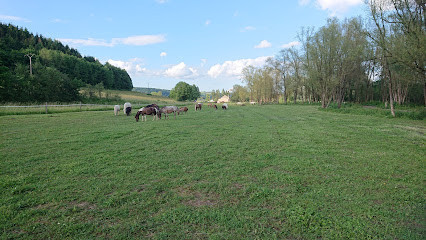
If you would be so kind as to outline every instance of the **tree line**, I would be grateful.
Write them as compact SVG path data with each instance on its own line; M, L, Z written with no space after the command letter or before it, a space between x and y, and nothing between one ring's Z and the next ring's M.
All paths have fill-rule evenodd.
M103 65L96 59L90 56L82 57L78 51L66 45L64 46L61 42L30 33L27 29L23 29L10 24L7 25L2 23L0 25L0 102L4 102L11 101L15 102L46 101L75 101L80 99L79 88L90 85L91 86L102 84L107 89L130 90L133 88L132 80L126 71L111 65L107 63Z
M156 95L160 96L169 97L170 93L170 90L165 89L151 88L137 87L135 87L131 90L134 91L140 92L142 93Z
M222 89L221 91L218 89L214 90L210 91L212 92L204 92L201 94L203 98L207 101L212 101L210 100L216 101L222 97L223 96L228 95L226 96L231 96L231 92L227 90Z
M343 102L352 102L359 103L371 101L382 101L391 106L392 115L394 103L401 104L407 103L426 104L425 58L426 54L425 17L424 13L425 5L422 1L400 0L383 1L379 0L370 0L369 5L370 12L368 21L364 22L360 17L341 20L334 18L328 19L326 25L316 30L312 28L304 28L297 34L300 46L281 50L275 57L268 59L264 66L258 68L251 66L246 67L242 73L245 86L234 85L233 98L240 102L246 99L261 102L277 102L281 99L285 104L289 101L318 102L325 108L334 103L340 108Z

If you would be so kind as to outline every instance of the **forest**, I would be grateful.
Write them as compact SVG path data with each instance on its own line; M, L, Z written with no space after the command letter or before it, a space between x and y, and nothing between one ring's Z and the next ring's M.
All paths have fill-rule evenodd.
M426 54L425 15L425 4L420 1L406 1L391 1L391 4L380 1L369 1L369 19L364 21L361 17L342 20L335 18L328 19L327 24L319 29L303 28L297 35L299 46L281 50L275 57L271 57L264 66L260 67L247 66L243 71L243 81L245 86L237 85L233 87L232 101L285 102L291 101L310 102L320 102L323 108L327 108L331 104L335 104L339 109L344 102L359 103L374 101L380 101L391 107L392 115L394 115L394 104L411 104L422 105L426 104L426 69L425 58Z
M47 101L52 102L67 102L81 100L82 96L78 93L81 87L100 85L107 89L126 90L131 90L133 86L131 78L125 70L113 66L108 63L104 64L100 63L95 57L89 56L82 56L77 50L64 45L59 41L50 39L38 34L32 34L27 29L23 29L13 25L0 23L0 102L43 102Z

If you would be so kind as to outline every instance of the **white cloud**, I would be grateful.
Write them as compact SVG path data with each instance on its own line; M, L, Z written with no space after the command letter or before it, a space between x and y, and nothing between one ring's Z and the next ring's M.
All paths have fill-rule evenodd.
M316 0L316 4L323 10L328 10L332 16L339 14L345 13L349 8L362 4L365 0L343 0L345 1L339 0Z
M213 66L209 69L208 74L211 77L216 78L220 76L225 77L241 77L243 69L248 66L251 65L255 67L259 67L264 65L266 60L270 57L268 56L263 56L253 59L241 59L233 61L226 61L222 64L217 64Z
M168 0L156 0L157 3L162 4L166 3Z
M161 51L160 56L163 57L167 56L167 53L166 52L162 52Z
M7 21L16 21L31 22L31 21L25 18L15 16L1 15L0 16L0 20Z
M252 31L256 30L256 28L252 26L248 26L244 27L244 28L239 31L241 32Z
M114 38L109 42L103 39L95 39L91 38L85 39L67 39L63 38L58 40L66 44L77 46L81 45L86 46L101 46L112 47L118 45L130 45L139 46L155 44L167 41L166 40L165 35L140 35L138 36L133 36L125 38Z
M142 68L140 65L136 65L135 70L136 68L136 72L147 72L147 69L146 68Z
M112 65L120 68L125 70L132 76L138 73L145 73L149 71L144 67L142 67L143 65L143 59L138 58L134 58L127 61L125 61L109 59L107 62Z
M272 46L272 44L266 40L262 40L258 45L254 46L254 48L268 48Z
M113 46L112 43L109 43L102 39L95 39L91 38L85 39L71 39L59 38L61 39L56 39L63 43L71 45L73 45L94 46L104 46L111 47Z
M201 67L202 67L207 63L207 59L201 59Z
M304 6L308 5L310 2L310 0L299 0L298 3L299 1L299 5Z
M299 41L292 41L292 42L284 44L280 47L285 48L290 48L294 46L297 46L301 44Z
M191 67L187 67L187 65L183 62L180 63L171 67L164 71L164 75L168 77L184 79L193 78L199 76L197 70Z
M163 42L167 41L166 40L164 35L140 35L138 36L133 36L125 38L113 38L112 41L113 46L117 44L132 45L138 46L149 45Z
M127 71L131 71L130 70L132 67L132 63L130 62L126 62L118 60L115 60L109 59L107 62L114 66L118 67Z
M207 26L211 24L211 20L206 20L205 25Z
M298 0L299 5L304 6L310 5L312 1L319 9L326 10L331 14L329 15L333 16L345 13L349 8L359 5L364 3L365 0L317 0L313 1L309 0Z

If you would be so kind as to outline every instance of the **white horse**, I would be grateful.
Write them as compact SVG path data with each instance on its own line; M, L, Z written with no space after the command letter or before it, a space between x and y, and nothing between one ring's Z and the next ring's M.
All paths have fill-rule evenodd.
M123 111L125 115L126 114L128 117L130 114L132 109L132 105L128 102L127 101L124 105Z
M173 112L174 113L174 117L176 120L176 112L180 111L179 110L179 108L175 106L166 106L160 109L160 114L165 114L165 119L169 118L168 117L168 114Z
M119 113L120 109L120 105L115 105L114 108L114 114L116 117Z

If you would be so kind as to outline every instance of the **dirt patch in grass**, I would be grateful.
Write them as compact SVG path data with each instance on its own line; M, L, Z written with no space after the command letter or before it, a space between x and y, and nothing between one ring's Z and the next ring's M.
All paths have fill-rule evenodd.
M42 203L44 204L40 204L34 207L34 209L39 210L45 210L54 208L54 205L51 203Z
M133 190L139 193L145 191L148 187L148 185L147 184L143 184L138 186Z
M185 200L183 201L184 205L196 207L209 206L213 206L218 205L219 201L219 195L215 193L210 192L206 193L191 189L191 187L181 187L176 190L176 191L179 196L184 198Z
M185 206L186 205L197 207L208 206L213 206L217 204L217 202L213 200L209 199L207 199L203 196L200 194L196 194L195 197L195 199L191 200L185 202Z
M69 204L71 208L75 208L73 207L79 208L85 210L93 210L97 208L96 204L92 204L88 202L84 201L82 202L70 202Z

